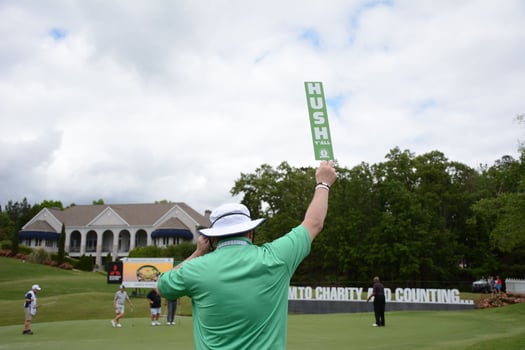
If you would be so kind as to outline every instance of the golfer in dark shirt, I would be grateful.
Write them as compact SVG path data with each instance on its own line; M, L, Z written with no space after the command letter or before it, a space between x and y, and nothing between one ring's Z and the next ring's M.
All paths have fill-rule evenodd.
M150 305L151 321L151 325L154 326L160 325L159 319L161 311L161 297L159 293L158 293L156 289L153 289L148 293L147 298Z
M367 303L374 296L374 302L373 300L375 317L376 322L372 326L385 326L385 305L386 303L383 284L380 281L379 277L375 276L373 280L374 281L373 290L372 294L367 298Z

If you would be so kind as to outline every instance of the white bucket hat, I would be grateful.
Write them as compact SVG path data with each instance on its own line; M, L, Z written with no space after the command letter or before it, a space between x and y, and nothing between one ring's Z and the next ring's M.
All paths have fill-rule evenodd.
M211 225L210 228L199 230L202 234L209 237L228 236L246 232L254 229L264 223L266 219L263 218L252 220L248 208L242 204L234 203L229 203L220 206L213 211L210 216Z

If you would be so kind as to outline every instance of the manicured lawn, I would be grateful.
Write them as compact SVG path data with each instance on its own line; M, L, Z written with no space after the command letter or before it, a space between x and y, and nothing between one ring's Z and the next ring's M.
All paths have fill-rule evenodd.
M15 324L20 324L23 320L23 301L25 293L30 289L33 284L38 283L43 289L37 294L39 307L36 323L48 322L95 319L111 319L114 313L113 304L114 293L118 290L118 285L106 283L106 274L77 271L69 271L37 264L25 263L19 260L0 257L0 311L0 326ZM149 305L144 297L131 298L135 306L133 314L128 306L127 313L135 317L149 315ZM182 298L182 306L178 308L177 314L191 315L191 307L189 298ZM150 290L143 290L144 294Z
M81 350L170 348L175 349L193 349L191 316L177 316L177 325L151 327L148 317L148 307L145 299L140 297L131 298L136 307L132 313L128 307L122 329L112 328L109 321L113 315L112 298L118 286L106 284L105 276L101 274L59 270L45 266L26 263L12 259L0 258L0 349L34 349L45 350L68 349ZM383 328L370 327L373 322L373 313L353 314L297 315L289 315L288 349L499 349L525 349L525 303L497 309L460 311L433 311L387 312L387 326ZM33 325L34 335L22 335L23 314L22 305L24 294L35 283L39 283L43 289L38 296L41 307ZM190 310L189 299L185 299L177 312L188 315Z

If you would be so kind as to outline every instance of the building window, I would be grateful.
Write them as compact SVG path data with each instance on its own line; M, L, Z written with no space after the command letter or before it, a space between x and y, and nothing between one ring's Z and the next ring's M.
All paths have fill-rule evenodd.
M86 251L88 252L92 252L96 251L96 239L88 239L86 243Z
M71 245L70 251L73 252L80 252L80 241L77 239L73 239Z

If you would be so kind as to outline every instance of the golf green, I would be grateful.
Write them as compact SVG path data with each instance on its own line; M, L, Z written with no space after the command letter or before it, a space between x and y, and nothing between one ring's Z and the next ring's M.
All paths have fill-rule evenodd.
M133 310L127 306L122 328L112 328L110 321L114 315L113 296L119 286L106 284L105 274L76 271L68 271L41 265L27 263L14 259L0 257L0 340L0 350L6 349L13 350L24 349L53 350L62 349L83 350L172 348L177 349L193 349L193 336L190 303L189 298L182 298L177 310L176 325L150 326L148 303L144 297L132 297ZM372 312L345 314L289 315L287 350L322 349L386 349L390 350L425 349L495 349L502 350L525 349L525 303L492 309L459 311L403 311L389 312L387 303L386 327L371 327L374 320ZM38 294L39 309L32 325L33 335L22 335L23 323L23 297L33 283L39 283L42 289Z
M522 318L525 313L525 303L499 309L452 312L443 311L435 312L395 312L387 313L387 327L372 327L373 318L371 313L356 314L289 315L288 349L292 350L307 349L498 349L525 349L525 325ZM128 349L148 349L154 347L185 349L193 349L193 336L191 318L178 316L175 325L151 326L148 317L134 318L123 318L123 328L112 328L109 318L101 320L65 321L40 323L36 321L33 325L34 335L22 335L22 324L0 327L1 349L25 349L54 350L64 348L79 350Z

